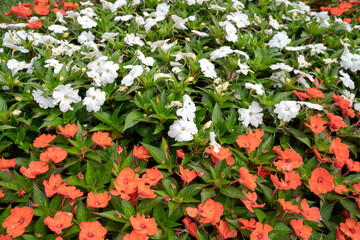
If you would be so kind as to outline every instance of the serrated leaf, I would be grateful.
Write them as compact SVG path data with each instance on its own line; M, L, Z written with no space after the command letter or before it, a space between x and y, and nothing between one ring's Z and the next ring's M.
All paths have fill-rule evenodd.
M312 148L312 146L310 138L308 138L306 134L299 130L291 128L287 128L285 129L289 132L297 139L308 146L310 148Z
M85 175L85 179L86 183L90 186L94 186L96 184L97 180L96 172L95 171L91 164L90 164L88 160L87 165L87 167Z
M34 202L38 203L41 207L47 211L48 211L48 207L49 203L48 201L49 201L44 192L43 192L37 187L35 183L33 183L33 198Z
M132 111L128 114L127 115L125 119L125 125L122 131L123 132L128 129L135 125L143 118L143 114L141 112L134 110L136 111Z
M82 222L87 220L88 216L87 208L81 200L80 200L77 206L77 210L76 214L78 222Z
M164 152L161 149L151 145L143 143L141 143L149 152L156 161L160 164L161 164L161 162L166 160L166 156Z

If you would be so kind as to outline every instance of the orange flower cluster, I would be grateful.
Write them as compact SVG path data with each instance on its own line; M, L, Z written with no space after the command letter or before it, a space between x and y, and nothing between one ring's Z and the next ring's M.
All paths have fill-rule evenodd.
M130 219L131 224L134 230L129 234L127 234L124 238L124 240L144 240L148 239L147 235L153 235L157 233L158 231L154 218L145 218L144 214L140 216L138 212L136 217L131 216Z
M260 222L256 222L256 220L254 219L246 220L248 219L241 219L241 218L237 220L244 226L239 227L242 229L250 230L251 232L250 236L250 240L270 240L270 237L269 239L268 235L273 229L274 228L267 224L263 224Z
M123 199L129 201L131 198L133 203L135 203L134 199L138 200L138 197L145 198L155 198L156 196L155 192L150 187L157 184L163 177L162 173L157 169L147 169L145 174L143 174L141 178L130 168L124 168L119 174L115 180L114 185L115 189L110 191L112 195L119 196Z
M277 168L277 170L290 171L299 167L303 164L303 160L300 154L296 153L293 149L285 149L285 151L283 151L279 148L276 146L274 146L273 149L280 159L280 160L274 163L274 164Z
M10 237L14 238L20 236L25 232L25 228L29 225L33 217L34 212L32 208L28 207L24 206L26 207L16 207L10 210L10 216L7 217L2 224L2 227L7 228L6 232Z
M249 128L249 133L245 135L239 135L236 141L237 145L241 148L247 148L248 150L248 154L249 154L255 150L261 143L262 141L261 137L264 135L264 131L263 130L255 129L254 134Z

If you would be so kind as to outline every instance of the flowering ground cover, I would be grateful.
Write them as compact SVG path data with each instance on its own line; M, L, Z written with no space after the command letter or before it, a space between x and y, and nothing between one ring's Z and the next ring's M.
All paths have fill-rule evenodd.
M158 239L248 239L253 240L280 239L360 239L360 164L358 154L360 143L360 80L359 25L358 2L354 1L330 4L315 12L303 2L283 0L247 1L209 1L199 0L167 1L141 0L91 1L36 0L32 2L14 5L1 15L8 22L0 24L0 59L0 239L88 240L115 239L133 240Z

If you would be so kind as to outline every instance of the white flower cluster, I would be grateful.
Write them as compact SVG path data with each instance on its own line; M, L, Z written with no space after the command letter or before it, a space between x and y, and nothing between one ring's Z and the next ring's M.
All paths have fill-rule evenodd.
M178 142L189 141L193 140L193 135L198 133L198 130L193 120L195 119L195 114L196 108L194 103L188 95L184 95L183 98L182 108L179 108L176 113L182 119L176 120L175 120L173 124L169 127L168 135L173 138Z
M107 84L111 83L115 82L114 81L118 76L117 70L119 70L119 65L111 61L107 61L108 57L104 56L98 58L94 61L89 63L87 66L90 71L86 72L88 73L86 74L94 80L93 84L98 87L107 85Z

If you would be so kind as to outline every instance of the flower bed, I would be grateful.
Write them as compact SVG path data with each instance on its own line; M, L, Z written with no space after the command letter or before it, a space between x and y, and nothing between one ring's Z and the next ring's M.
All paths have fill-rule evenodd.
M305 3L282 0L250 1L213 1L195 0L158 2L133 0L75 2L36 0L32 3L15 5L6 14L9 23L1 23L0 116L0 205L0 239L81 239L228 239L359 239L360 165L358 154L360 131L359 69L360 64L357 2L343 3L313 11ZM345 20L337 17L347 13Z

